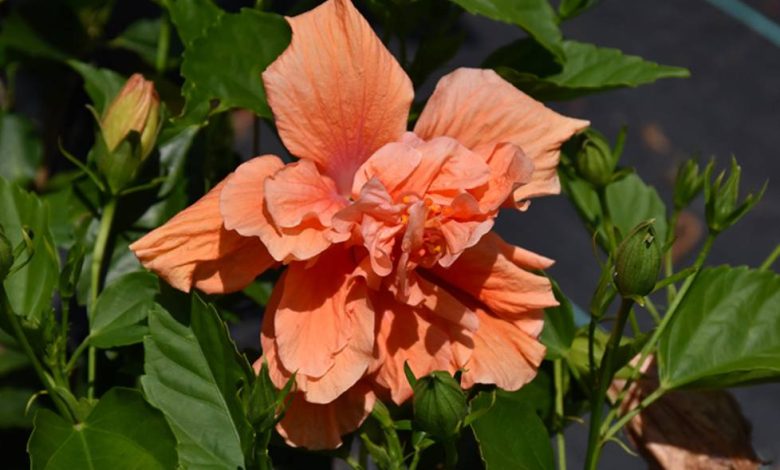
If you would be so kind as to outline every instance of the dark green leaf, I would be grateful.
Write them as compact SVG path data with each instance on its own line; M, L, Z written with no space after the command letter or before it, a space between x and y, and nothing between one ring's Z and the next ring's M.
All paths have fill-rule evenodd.
M545 315L544 328L540 339L547 348L547 359L557 359L565 356L573 340L576 328L575 327L572 307L571 303L563 293L555 282L551 280L556 300L559 302L559 306L545 309Z
M43 39L41 34L35 31L22 16L17 11L7 17L3 18L2 27L0 31L0 49L7 47L11 49L16 49L32 56L37 57L55 60L62 60L68 56L50 44Z
M29 361L26 355L17 349L15 344L12 344L12 339L0 329L0 377L25 367L29 365Z
M145 338L145 375L140 379L150 402L164 413L177 439L180 460L183 467L242 467L253 442L253 434L238 395L238 390L251 383L251 369L244 358L239 355L216 311L198 298L192 297L191 326L183 326L161 307L149 317L150 336Z
M204 35L207 29L215 23L224 12L210 0L163 0L163 5L168 9L179 36L183 44L187 45L191 44L194 40Z
M84 81L84 86L86 91L93 103L94 107L98 113L102 114L108 105L121 89L125 83L126 79L117 73L109 69L97 68L82 62L74 60L69 60L68 63L73 69L81 75Z
M109 348L137 343L141 342L148 331L146 320L154 304L154 297L159 291L157 277L147 272L135 272L124 275L106 287L100 295L90 315L90 329L89 340L91 345L100 348Z
M517 25L523 29L542 46L561 60L564 56L564 51L562 47L562 35L557 24L557 15L547 0L452 0L471 13L481 15L495 20Z
M495 402L490 410L471 424L476 439L479 445L481 455L487 470L535 470L554 469L553 453L548 432L541 420L530 406L507 399L497 395ZM491 400L491 394L482 391L474 400L478 403L483 400Z
M654 227L657 238L662 244L665 240L668 228L665 205L654 188L644 183L639 176L632 174L620 180L609 185L606 191L607 203L613 222L623 236L627 235L635 226L646 220L655 219Z
M140 56L147 64L154 65L156 61L158 43L162 21L162 18L140 19L129 26L117 37L110 42L112 46L126 49L134 52Z
M51 309L52 294L58 281L59 271L59 261L48 224L48 207L33 194L23 190L0 177L0 225L4 228L5 234L14 248L23 240L23 228L32 231L33 249L33 256L27 265L4 280L4 285L11 305L16 314L31 320L33 324L38 323L44 313Z
M22 116L0 112L0 176L14 183L25 186L32 182L43 157L43 149L40 141L31 122Z
M7 428L27 428L32 427L32 414L27 414L26 409L30 398L35 394L34 390L20 388L2 387L0 390L0 429Z
M552 417L554 405L554 390L551 376L546 368L540 368L537 372L536 376L532 381L515 391L508 391L497 389L495 393L503 399L513 401L523 405L531 407L543 421L548 422Z
M559 5L558 11L561 18L565 20L577 16L594 5L599 0L562 0Z
M627 55L616 49L598 47L594 45L565 40L562 45L565 56L562 69L554 71L556 59L552 57L544 58L544 51L540 45L535 45L528 40L521 40L503 48L495 53L486 63L497 70L503 77L528 94L540 100L564 100L612 89L627 87L635 87L664 78L685 78L689 76L688 70L683 68L660 65L637 56ZM527 61L529 56L536 57L537 61Z
M773 272L752 270L745 267L722 266L703 270L691 287L661 339L658 352L660 378L662 386L669 388L692 387L704 387L723 388L757 381L776 380L780 377L780 316L777 309L780 304L780 276Z
M260 305L265 306L269 300L273 289L273 284L268 281L258 281L253 282L245 288L244 287L243 293Z
M83 423L73 424L47 409L39 410L35 418L35 428L30 438L28 448L31 458L31 468L35 470L44 469L48 470L97 469L153 469L170 470L177 466L174 438L162 415L146 403L139 391L122 388L113 388L103 396Z
M287 22L279 15L244 9L238 14L223 14L204 36L194 41L185 51L182 73L185 78L184 93L187 100L186 113L198 120L204 118L201 114L208 109L212 100L219 100L217 110L223 111L235 107L249 108L261 116L271 118L271 113L267 103L261 77L262 72L289 44L291 33Z

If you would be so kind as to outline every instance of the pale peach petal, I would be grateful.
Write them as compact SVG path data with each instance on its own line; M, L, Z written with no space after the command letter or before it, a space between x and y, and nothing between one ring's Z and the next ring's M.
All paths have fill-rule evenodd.
M239 166L221 194L220 208L227 228L232 229L247 237L258 237L277 261L305 260L313 257L325 250L332 243L327 237L328 228L322 225L317 218L303 221L300 225L290 228L276 226L269 212L269 207L265 200L264 182L274 174L283 170L284 165L278 157L267 155L252 159Z
M588 126L589 122L565 117L556 113L518 90L491 70L460 68L441 79L417 122L414 133L427 140L440 136L450 136L471 149L484 145L511 143L521 148L534 164L534 171L531 182L515 190L514 199L519 201L536 196L559 193L560 187L556 172L561 144L567 140L576 132Z
M354 173L363 162L384 144L400 139L406 128L407 116L413 97L412 83L402 69L349 0L330 0L311 11L288 19L292 30L292 41L288 49L262 73L269 104L273 111L280 136L292 154L315 161L334 181L342 194L349 195Z
M534 165L531 159L527 157L519 147L510 143L499 143L501 144L479 146L475 151L480 154L486 156L486 162L490 168L490 179L483 191L477 196L481 210L487 212L497 210L514 192L519 187L530 182L534 171Z
M303 447L312 450L320 450L337 448L342 445L341 436L357 430L373 408L376 398L370 387L364 382L360 382L352 387L332 402L325 404L316 404L306 401L302 393L297 392L291 394L290 401L283 418L277 425L277 430L289 445L296 447Z
M249 284L258 275L276 263L258 238L246 238L225 228L219 208L220 194L234 175L230 175L195 203L175 216L165 224L150 232L129 247L146 268L155 272L175 288L187 292L194 286L208 293L220 293L237 291Z
M302 160L287 166L265 180L265 204L276 226L282 228L292 228L300 226L304 220L317 219L324 227L330 227L332 216L347 204L347 200L338 193L334 182L328 177L320 174L315 164L309 160Z
M473 335L474 348L461 378L461 385L465 388L471 388L475 383L494 384L505 390L515 391L533 379L539 366L544 358L546 348L535 338L522 329L510 322L494 316L478 307L476 311L480 322L480 327Z
M525 251L506 243L497 235L491 232L482 238L479 243L464 252L449 268L435 267L431 270L437 277L450 286L458 289L477 299L497 315L510 320L521 318L528 312L557 305L550 282L546 277L529 272L524 268L529 266L522 261L540 263L539 257L532 257ZM541 330L542 325L540 318L527 332L532 335Z
M454 343L470 341L468 332L446 322L447 326L441 324L422 307L412 307L396 301L388 292L373 294L372 299L378 317L379 325L376 339L377 347L377 357L371 370L375 371L374 380L382 388L388 390L391 398L397 404L401 404L413 394L404 372L404 363L407 362L416 376L422 376L436 370L442 370L454 373L457 369Z

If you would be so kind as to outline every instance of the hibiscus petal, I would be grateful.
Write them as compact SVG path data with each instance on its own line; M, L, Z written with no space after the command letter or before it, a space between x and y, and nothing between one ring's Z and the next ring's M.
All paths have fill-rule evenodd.
M257 237L246 237L225 228L219 208L220 195L235 173L221 182L199 200L175 216L165 224L149 233L131 245L131 249L147 269L152 270L174 287L187 293L194 286L208 293L234 292L246 286L257 276L276 263Z
M366 383L362 382L352 387L332 402L325 404L317 404L306 401L302 393L296 392L290 395L290 401L283 418L277 425L277 430L289 445L296 447L303 447L313 450L333 449L342 445L341 436L356 430L370 413L373 408L376 398L374 393Z
M483 237L475 246L464 251L458 259L448 268L437 266L432 268L432 272L445 283L464 292L477 299L493 312L506 319L513 320L524 317L527 312L557 305L550 282L546 277L528 272L525 268L538 269L549 266L552 262L542 257L508 244L497 235L491 232ZM529 326L528 334L535 335L541 330L542 324L540 319Z
M311 11L288 19L292 30L292 40L288 49L262 73L269 104L273 111L280 136L292 154L315 161L336 183L341 194L349 194L354 173L365 160L384 144L399 139L405 131L408 112L413 98L413 85L402 69L349 0L330 0Z
M461 385L465 388L471 388L475 383L494 384L505 390L515 391L532 380L545 355L545 347L535 338L513 323L494 316L478 307L476 311L481 326L473 335L474 348L461 379Z
M331 242L326 236L328 229L316 218L303 221L295 228L277 227L269 211L269 205L265 200L264 182L273 175L284 170L284 165L278 157L268 155L252 159L239 166L233 176L222 191L220 207L227 228L232 229L247 237L259 237L270 253L277 261L304 260L314 257L330 246Z
M514 199L519 201L531 197L559 193L560 187L556 172L561 144L567 140L576 132L588 126L589 122L570 118L558 114L523 93L490 70L460 68L441 79L417 122L414 132L425 140L440 136L450 136L470 148L507 142L519 146L534 163L534 171L531 182L515 190Z

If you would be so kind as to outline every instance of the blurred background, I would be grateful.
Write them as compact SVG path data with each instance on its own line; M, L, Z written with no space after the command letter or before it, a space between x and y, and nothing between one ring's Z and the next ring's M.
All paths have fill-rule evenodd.
M704 161L714 156L723 168L732 154L738 156L743 172L744 191L757 191L768 178L771 182L762 202L736 228L719 237L708 262L759 265L780 240L780 139L780 0L670 0L655 2L604 0L591 10L561 26L567 38L619 49L664 64L688 67L692 78L663 80L637 90L619 90L551 105L563 114L588 119L612 140L623 125L629 128L622 164L631 166L669 202L676 165L696 153ZM93 121L83 105L88 102L79 78L67 67L44 60L31 60L17 72L14 111L31 119L32 131L42 136L41 160L52 173L66 166L57 149L58 139L76 155L83 155L91 144ZM571 205L563 196L534 201L528 213L506 213L498 219L498 230L506 240L558 260L550 272L576 304L587 305L599 274L590 239ZM768 461L780 461L780 383L732 390L752 428L753 445L760 457ZM458 66L478 67L492 51L523 36L518 28L465 14L459 21L467 36L457 55L423 84L418 95L428 96L440 76ZM115 37L138 18L159 16L159 8L151 1L120 1L106 26L105 37ZM703 211L701 200L682 219L681 236L689 246L678 262L689 263L700 240ZM95 51L91 59L101 65L128 74L141 67L137 54L113 49ZM235 150L241 160L253 156L252 118L247 113L235 113L232 122L236 133ZM260 320L256 312L239 312L240 321L231 329L241 347L257 348ZM584 459L587 426L575 423L567 430L570 468L580 468ZM26 431L11 429L0 432L4 450L11 449L15 457L8 468L24 468ZM606 469L643 468L644 462L608 443L601 466ZM260 152L285 154L274 134L265 124L260 131ZM60 28L48 31L60 47L68 47L76 35L64 20ZM25 2L0 0L0 27L8 33L7 15ZM250 2L230 1L219 3L233 10ZM58 2L49 2L46 7L57 8ZM45 180L46 172L35 175Z

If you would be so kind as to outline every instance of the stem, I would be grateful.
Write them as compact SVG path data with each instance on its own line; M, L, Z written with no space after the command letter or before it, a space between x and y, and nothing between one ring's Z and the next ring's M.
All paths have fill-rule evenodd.
M591 399L591 409L590 428L586 460L586 469L593 470L597 468L601 447L600 432L603 409L608 387L614 375L614 361L626 323L634 301L630 299L623 298L609 339L600 366L597 392Z
M79 345L74 351L65 367L65 374L69 375L75 367L75 365L78 359L83 353L85 349L89 346L89 337L87 337Z
M61 415L69 420L74 421L73 415L68 407L55 391L55 385L51 376L47 373L28 340L23 328L16 314L14 313L5 293L5 290L0 283L0 308L5 314L15 337L29 359L38 376Z
M170 23L168 18L165 14L161 21L160 31L159 34L156 55L155 66L156 70L159 74L163 74L165 72L170 43Z
M678 209L675 209L671 217L669 224L666 243L666 249L664 266L665 272L665 277L671 277L674 271L672 252L672 244L675 237L676 228L680 212ZM670 304L677 293L676 288L673 283L667 286L667 299Z
M645 308L650 314L654 321L656 325L660 323L661 319L660 313L655 306L654 302L649 297L645 297Z
M443 442L445 453L445 468L450 470L455 469L458 459L458 455L455 441L454 439L450 439Z
M558 470L566 470L566 455L565 438L563 432L564 413L563 398L563 368L560 358L553 362L554 369L555 401L555 412L558 423L558 431L556 436L558 455Z
M760 266L759 269L761 271L770 269L771 267L780 255L780 244L778 244L772 252Z
M106 251L116 210L117 201L113 196L104 206L99 229L95 243L91 267L91 287L88 308L94 310L100 290L103 278ZM94 390L96 371L96 349L93 347L89 347L88 355L87 386L87 397L90 399L94 398Z
M638 323L634 310L631 310L629 314L629 321L632 332L633 337L637 337L641 335L641 329Z
M638 378L641 373L641 367L645 362L650 353L656 345L675 313L693 283L698 276L705 261L713 245L716 235L710 233L706 239L702 248L693 266L696 272L687 278L678 292L665 315L654 331L652 336L645 344L640 353L638 365L631 373L617 397L615 402L618 406L623 399L630 385Z
M649 395L635 408L631 410L624 415L612 426L611 426L602 439L602 442L605 442L612 438L626 424L638 414L649 406L662 396L667 391L662 387L658 387L653 393Z
M603 224L604 228L607 233L608 249L608 253L614 253L617 248L617 240L616 242L614 227L608 207L606 197L606 193L605 188L601 187L596 190L601 208L603 219Z

